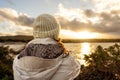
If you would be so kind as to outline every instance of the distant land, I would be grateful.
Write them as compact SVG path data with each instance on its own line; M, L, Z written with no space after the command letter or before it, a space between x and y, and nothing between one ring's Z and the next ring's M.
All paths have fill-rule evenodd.
M31 36L18 35L16 36L0 36L0 42L27 42L33 39L33 37ZM104 39L101 38L97 39L62 39L62 42L67 43L74 43L87 42L120 42L120 38L116 39Z

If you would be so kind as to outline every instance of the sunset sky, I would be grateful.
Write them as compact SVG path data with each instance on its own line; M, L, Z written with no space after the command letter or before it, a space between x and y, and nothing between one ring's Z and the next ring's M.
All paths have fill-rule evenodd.
M63 38L120 38L120 0L0 0L0 36L15 35L32 35L32 27L31 25L36 17L40 14L45 13L51 14L56 17L60 24L62 29L60 35Z

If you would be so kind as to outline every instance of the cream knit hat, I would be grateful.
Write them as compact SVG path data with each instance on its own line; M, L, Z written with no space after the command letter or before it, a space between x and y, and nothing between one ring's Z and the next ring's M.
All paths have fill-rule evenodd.
M57 21L54 17L48 14L43 14L39 16L35 19L35 20L33 24L33 34L34 38L47 38L48 37L58 40L59 35L60 31L60 26Z

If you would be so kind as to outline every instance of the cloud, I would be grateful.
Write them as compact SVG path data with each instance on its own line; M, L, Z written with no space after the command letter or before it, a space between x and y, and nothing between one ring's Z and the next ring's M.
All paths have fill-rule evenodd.
M32 26L30 25L32 24L34 19L30 17L26 14L22 13L19 13L13 9L9 8L0 8L0 19L5 20L5 19L10 20L14 22L18 25L28 26Z
M0 22L0 32L2 36L7 35L31 35L32 33L32 28L31 27L23 26L25 27L18 25L17 26L14 22L6 20L2 22ZM20 33L22 34L19 34Z
M78 8L66 8L62 5L64 4L59 4L58 7L58 11L55 15L59 22L60 22L62 29L66 29L74 31L89 30L92 32L97 32L103 34L107 34L105 33L110 34L116 35L120 34L119 29L120 31L120 11L118 10L111 9L109 12L107 11L98 12L90 9L82 10Z
M0 36L9 36L9 34L1 33L0 31Z
M9 0L5 0L11 5L15 5L13 1Z
M18 18L14 18L18 21L15 22L21 25L30 26L31 26L33 22L34 19L29 17L25 14L20 14Z
M2 16L0 16L0 22L4 20Z
M93 11L89 9L87 9L83 11L84 13L83 14L88 17L92 17L97 16L97 15L98 14Z
M70 20L76 19L84 22L86 20L81 19L85 17L83 14L83 10L79 9L73 8L68 9L63 6L64 5L60 3L58 6L58 12L54 15L58 15L67 19Z
M69 20L64 18L65 17L59 17L61 16L58 17L57 15L57 19L58 19L60 24L62 28L62 29L66 29L74 31L79 31L84 30L89 28L90 30L90 27L88 26L91 26L85 23L77 21L79 20L74 19L70 21Z
M102 31L102 32L120 33L119 30L120 29L120 17L119 14L120 14L120 11L113 12L112 10L110 13L107 13L107 12L103 12L99 14L100 22L99 24L96 24L94 25L95 26L99 28L97 30L99 29L100 31ZM116 13L116 12L118 12Z
M20 35L20 33L24 35L29 35L27 34L31 35L32 29L31 24L32 24L34 19L30 17L26 14L22 13L18 13L18 12L12 9L8 8L0 8L0 33L3 33L0 35L8 35L6 34L13 35Z
M81 1L87 2L89 0L83 0Z
M16 35L33 35L32 29L28 29L24 30L20 30L16 31Z
M114 0L116 1L112 0L92 0L94 4L94 9L97 11L101 12L106 10L107 11L116 10L120 10L120 0Z
M69 8L71 9L64 8L63 4L59 4L58 7L58 11L59 9L58 13L55 14L56 18L58 19L60 23L62 28L65 29L69 29L75 31L79 31L87 28L88 29L93 29L91 28L93 21L94 20L90 19L96 17L96 13L95 13L91 10L84 10L73 8Z

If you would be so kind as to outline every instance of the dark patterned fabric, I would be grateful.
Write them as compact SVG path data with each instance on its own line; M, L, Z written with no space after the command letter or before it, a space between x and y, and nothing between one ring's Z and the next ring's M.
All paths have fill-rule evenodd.
M59 44L31 44L33 43L30 44L22 51L18 57L19 58L26 56L34 56L43 58L48 59L52 59L56 58L61 55L61 54L65 52L65 50L63 46Z

